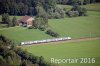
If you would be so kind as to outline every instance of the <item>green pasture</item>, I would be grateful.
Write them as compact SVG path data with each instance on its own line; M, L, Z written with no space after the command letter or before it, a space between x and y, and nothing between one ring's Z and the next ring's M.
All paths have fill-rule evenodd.
M43 32L39 30L34 29L30 29L22 27L13 27L15 28L3 29L5 30L0 30L0 34L1 34L12 40L16 43L19 43L23 41L27 41L40 40L49 38L53 38L51 36L47 35Z
M85 7L88 11L100 11L100 3L97 3L93 4L84 5L81 7Z
M89 11L100 11L100 3L96 3L92 4L82 5L80 6L83 7L87 9ZM60 6L65 9L68 10L69 10L73 7L69 5L57 5Z
M56 32L60 34L60 37L65 37L69 36L73 38L89 37L93 37L100 36L100 12L90 11L88 11L88 16L80 17L74 17L70 18L68 17L61 19L49 19L49 28ZM15 28L1 29L0 30L0 34L1 34L11 39L17 43L19 43L23 41L39 40L43 39L54 38L50 36L44 33L46 32L34 29L29 29L22 27L13 27Z
M47 44L43 45L39 45L27 46L23 47L25 46L21 47L29 52L35 54L33 55L42 56L44 57L46 61L51 62L51 58L62 59L71 58L75 58L73 59L78 58L78 59L81 58L95 58L95 63L71 63L73 64L69 63L70 64L66 63L62 63L58 65L61 66L99 66L100 64L100 39L98 40L85 41L77 42L71 42L69 43L65 42L67 43L58 44L54 44L50 43L46 45Z
M50 19L49 21L49 25L51 28L52 29L60 34L60 36L71 36L73 38L87 37L91 37L100 36L100 12L90 11L88 11L88 16L82 17L74 17L70 18L58 19Z

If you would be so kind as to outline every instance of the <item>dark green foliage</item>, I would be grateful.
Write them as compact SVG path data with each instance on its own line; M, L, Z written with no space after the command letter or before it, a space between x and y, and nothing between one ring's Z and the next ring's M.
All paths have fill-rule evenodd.
M77 11L68 11L66 14L70 17L75 17L79 16L79 12Z
M35 27L31 26L29 27L27 28L29 29L33 29Z
M2 13L2 22L5 24L9 24L10 19L9 18L9 14L8 13L4 13L3 15Z
M80 5L84 5L92 3L100 2L99 0L57 0L58 2L56 3L61 4L65 4L63 5L67 4L74 5L72 4L78 3Z
M13 17L12 22L13 24L12 25L13 27L17 25L17 21L16 17Z
M45 30L48 24L48 19L46 20L45 18L41 17L36 17L35 24L36 24L36 28L39 27L37 28L43 31Z
M48 34L53 37L59 37L59 34L55 32L51 31L53 30L48 30L47 29L46 34Z
M9 45L13 45L13 42L10 40L1 35L0 36L0 44L8 46Z
M15 22L17 22L16 18L14 17L12 21L10 20L9 15L8 13L4 13L3 15L2 13L2 21L3 23L8 25L8 27L12 27L15 26Z
M58 0L58 4L63 4L63 5L67 4L69 0Z
M99 0L11 0L13 1L7 0L0 0L0 14L8 13L10 15L37 15L38 13L36 11L36 7L39 5L41 5L47 13L49 8L50 10L51 8L55 9L57 3L62 4L69 4L73 5L74 3L78 3L80 5L91 3L100 2Z
M34 56L34 55L24 50L22 50L22 49L12 45L11 47L11 44L9 44L8 40L11 41L3 36L0 36L0 65L7 66L56 66L54 65L49 64L51 63L46 62L42 56L38 57L39 56Z
M73 17L80 16L86 16L87 14L86 15L87 11L86 8L82 7L80 7L77 3L75 4L74 4L73 8L69 11L66 13L69 17Z
M78 6L80 5L75 4L71 10L72 11L78 11L79 12L79 16L85 16L87 12L86 8L82 7Z
M43 26L41 26L40 25L39 30L43 31L47 29Z
M7 0L0 0L0 14L7 13L9 13L9 15L37 15L38 13L36 11L38 5L41 5L44 9L45 10L51 7L55 7L56 3L57 3L56 0L15 0L11 1Z
M59 19L60 18L64 18L65 13L63 9L61 8L63 7L57 6L54 8L48 9L47 14L48 12L48 18L54 18Z

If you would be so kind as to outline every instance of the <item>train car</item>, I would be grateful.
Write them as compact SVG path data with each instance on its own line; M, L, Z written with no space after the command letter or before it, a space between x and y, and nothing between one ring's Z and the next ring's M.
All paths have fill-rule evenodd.
M21 45L26 45L37 44L44 43L53 42L62 41L71 40L71 37L65 37L61 38L55 38L51 39L41 40L33 41L21 42Z

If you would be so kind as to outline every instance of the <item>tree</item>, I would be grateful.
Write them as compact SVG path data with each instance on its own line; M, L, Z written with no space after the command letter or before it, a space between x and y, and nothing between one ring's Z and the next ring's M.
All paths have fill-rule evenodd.
M86 4L89 4L90 2L90 0L84 0L85 5Z
M59 34L55 32L53 32L53 31L49 29L49 30L46 31L46 35L47 34L53 37L59 37Z
M5 59L0 55L0 65L7 66L8 65Z
M63 5L67 4L68 0L58 0L59 5L60 4L65 4Z
M0 44L3 44L5 46L13 45L13 42L5 37L1 35L0 36Z
M48 24L48 18L47 14L42 6L38 5L36 8L37 14L37 22L40 24L38 24L41 28L41 26L45 28Z
M13 27L17 25L17 20L15 16L14 16L12 20L13 26L12 24Z
M3 15L2 13L2 22L5 24L9 24L10 19L9 18L9 14L8 13L4 13Z

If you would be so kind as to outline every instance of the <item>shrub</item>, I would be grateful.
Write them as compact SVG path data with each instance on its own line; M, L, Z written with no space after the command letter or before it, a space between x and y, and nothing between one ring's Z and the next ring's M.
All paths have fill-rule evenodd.
M46 31L46 34L48 34L53 37L59 37L59 34L55 32L53 32L53 31L49 29L49 30Z
M31 26L29 27L27 28L29 29L33 29L35 27Z
M79 12L77 11L68 11L67 14L69 17L75 17L79 16Z
M46 28L42 26L41 27L40 25L39 30L43 31L47 29Z
M87 11L86 8L80 7L80 6L76 4L77 5L74 5L72 9L66 13L67 15L71 17L82 16L86 16L87 14L86 15Z
M49 19L56 18L54 19L64 18L65 14L65 12L63 8L59 6L57 6L54 8L48 9L47 13L48 11L48 17Z

